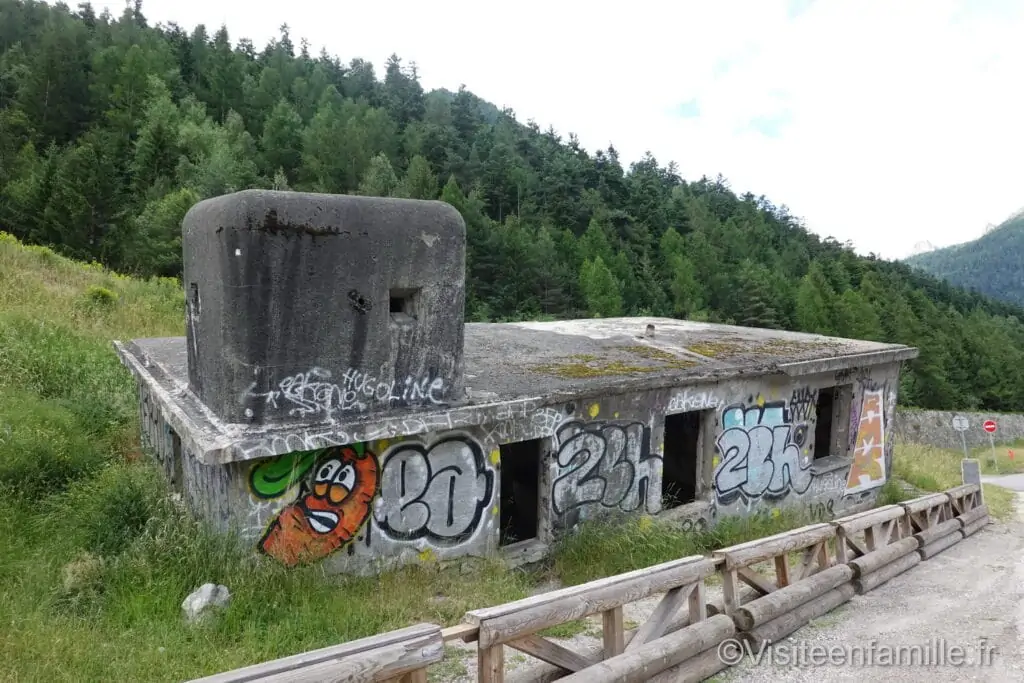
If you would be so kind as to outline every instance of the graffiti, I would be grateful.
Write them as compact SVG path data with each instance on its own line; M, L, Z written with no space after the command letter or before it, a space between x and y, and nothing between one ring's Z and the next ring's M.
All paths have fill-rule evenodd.
M836 371L834 375L835 385L850 384L857 382L871 382L871 372L869 368L848 367Z
M817 390L806 387L793 389L789 405L789 411L792 422L806 422L810 417L811 411L817 399Z
M884 410L883 389L869 390L865 388L857 428L857 433L852 463L847 484L847 494L878 487L884 484L886 476L885 459Z
M440 440L428 448L418 443L403 443L395 446L384 460L381 482L381 495L374 513L375 524L383 534L393 539L406 541L424 538L439 544L457 544L469 538L479 527L485 510L490 504L494 489L495 475L477 442L465 436L454 436Z
M380 403L395 404L426 402L437 405L442 402L439 393L444 389L444 380L438 376L431 380L427 377L417 378L410 376L406 377L404 384L394 381L389 382L380 380L373 376L350 368L344 375L346 393L350 392L356 397L364 397L368 400L375 400ZM396 384L402 387L400 396L396 394ZM360 404L364 409L366 404Z
M535 427L539 429L544 436L554 435L559 426L566 418L560 411L550 408L544 408L534 413L531 417L531 424Z
M369 517L371 504L377 488L378 468L375 456L361 445L331 448L314 455L315 466L311 475L303 480L296 500L287 506L273 519L258 545L263 552L288 566L309 563L326 557L351 541ZM249 482L269 494L292 480L285 465L286 458L277 463L267 464L258 477L255 472L261 467L255 466ZM304 454L302 458L293 458L290 464L306 462Z
M807 505L807 512L812 519L819 520L831 520L835 518L835 513L834 509L835 501L831 499L823 502L813 502Z
M319 452L315 451L303 451L290 453L257 463L250 470L249 483L251 492L255 497L263 499L273 499L281 496L306 475L315 463Z
M387 381L350 368L344 374L340 385L331 381L332 375L330 371L320 368L313 368L307 372L284 378L278 385L278 389L260 393L253 392L256 386L255 381L245 393L244 400L262 400L265 407L280 409L279 400L285 401L294 406L288 410L288 416L297 417L323 416L331 419L337 412L364 411L373 403L390 406L417 403L442 404L440 394L444 388L444 380L439 377L432 378L407 376L403 383L396 380Z
M158 459L162 460L166 456L164 444L161 438L161 428L162 418L149 392L144 386L140 386L139 392L140 398L140 437L143 448L155 452Z
M848 433L849 443L849 451L852 452L856 447L858 432L858 426L860 421L861 405L856 403L855 401L851 401L850 418Z
M718 398L710 391L691 392L688 388L682 392L673 394L669 401L666 413L687 412L718 408L721 404Z
M732 406L723 411L723 430L715 444L722 459L715 476L715 487L720 501L727 504L738 498L752 499L761 498L782 498L791 491L802 494L810 488L812 476L809 463L805 465L801 462L800 447L791 438L794 429L781 401L750 408Z
M814 477L808 492L810 495L815 497L832 494L843 493L846 487L846 479L843 471L823 474Z
M541 406L539 399L522 399L511 402L487 405L475 405L394 416L383 414L377 419L360 426L350 426L333 423L311 429L299 429L285 434L263 435L241 440L232 444L226 451L231 453L233 459L251 460L271 457L296 451L313 450L340 445L373 441L463 429L480 425L490 425L530 418Z
M697 533L705 531L707 528L707 521L702 517L698 517L692 519L688 518L682 520L680 524L681 530L685 533Z
M649 512L656 512L660 504L658 497L647 495L651 490L659 491L661 482L661 457L650 452L650 428L640 422L622 423L599 421L584 423L579 420L571 420L558 429L557 440L560 445L556 462L561 471L553 483L552 500L554 512L560 515L584 505L598 503L607 508L618 508L624 511L634 511L646 503Z

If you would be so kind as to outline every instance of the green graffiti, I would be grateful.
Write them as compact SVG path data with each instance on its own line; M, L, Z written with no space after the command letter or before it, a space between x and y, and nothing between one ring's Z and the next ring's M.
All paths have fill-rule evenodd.
M279 497L310 471L317 458L324 452L324 450L309 451L289 453L258 463L251 468L250 475L250 487L253 494L258 497L267 499Z

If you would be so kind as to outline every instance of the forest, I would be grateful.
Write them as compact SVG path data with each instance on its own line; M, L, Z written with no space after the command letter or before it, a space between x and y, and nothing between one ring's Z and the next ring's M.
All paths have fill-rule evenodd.
M443 200L458 208L467 223L467 320L494 321L630 315L654 315L803 331L915 345L922 351L902 375L901 402L922 407L1024 411L1024 309L957 288L899 263L856 255L851 246L810 233L790 210L761 196L734 193L724 177L683 180L674 163L661 163L651 152L626 167L613 146L589 154L574 136L518 120L513 109L499 109L462 88L424 92L415 65L394 54L381 69L359 57L346 61L292 38L286 24L265 47L229 35L228 29L151 24L138 1L117 18L83 3L76 7L25 0L0 0L0 230L78 259L142 277L178 277L181 270L180 222L185 212L200 199L252 187Z
M906 259L906 263L963 288L976 291L1000 300L1024 307L1024 278L1021 265L1024 261L1024 212L1018 212L1004 222L972 241L916 255Z

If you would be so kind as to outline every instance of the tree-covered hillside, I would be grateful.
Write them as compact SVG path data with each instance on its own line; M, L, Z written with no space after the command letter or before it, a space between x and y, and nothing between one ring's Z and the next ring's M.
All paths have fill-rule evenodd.
M975 290L989 296L1024 307L1024 213L1019 213L976 240L966 243L924 253L906 259L906 263L962 288Z
M29 242L51 245L64 254L136 274L178 276L181 266L180 219L201 198L252 187L444 199L457 207L468 222L468 315L472 321L649 313L907 343L923 351L904 374L902 400L921 406L1024 410L1024 312L915 272L905 265L857 256L844 245L809 234L787 210L759 196L733 194L723 178L684 181L672 163L663 166L651 154L624 169L613 146L589 155L574 139L517 119L465 90L424 93L413 65L392 56L379 79L374 65L357 58L347 62L294 41L283 26L279 38L260 48L243 39L233 45L227 31L149 25L138 3L117 19L81 3L76 9L26 0L0 0L0 229Z

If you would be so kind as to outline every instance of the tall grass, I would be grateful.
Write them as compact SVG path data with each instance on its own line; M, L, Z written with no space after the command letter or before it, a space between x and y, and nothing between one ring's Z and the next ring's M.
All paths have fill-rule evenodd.
M917 488L929 492L936 492L955 487L962 483L962 451L912 444L898 444L895 450L893 465L893 471L896 476ZM990 484L983 484L983 496L991 514L994 518L1005 520L1012 516L1014 494L1007 489ZM1003 449L1004 462L1000 462L994 469L984 451L972 453L972 457L980 458L983 473L994 474L998 470L1003 473L1008 473L1012 467L1020 467L1010 460Z

